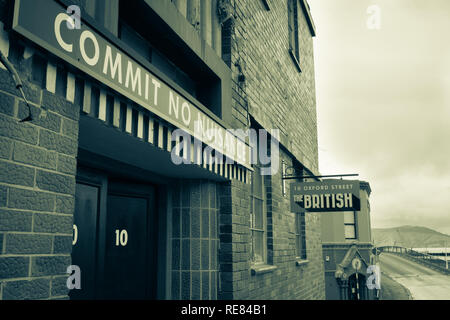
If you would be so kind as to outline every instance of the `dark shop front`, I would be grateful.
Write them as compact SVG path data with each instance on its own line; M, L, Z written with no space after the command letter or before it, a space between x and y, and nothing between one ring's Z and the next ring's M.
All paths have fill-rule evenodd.
M316 212L298 213L290 209L290 180L284 179L290 169L301 175L318 175L317 122L315 108L313 41L315 30L306 0L272 1L190 0L0 0L0 50L9 62L0 66L0 300L31 299L171 299L175 300L325 299L325 288L321 233L321 214Z
M248 183L250 164L249 144L227 131L222 120L229 90L229 70L215 58L209 66L187 46L180 48L180 35L160 19L168 12L163 2L150 7L143 2L132 8L116 1L98 1L90 13L87 3L80 12L65 10L70 3L55 1L14 1L12 28L8 35L10 51L19 51L24 70L28 59L30 77L43 87L43 100L31 101L31 116L45 127L56 113L62 114L62 133L69 125L74 134L70 138L48 129L45 134L54 135L52 142L61 143L54 153L59 160L67 158L73 168L62 176L68 183L64 189L50 191L74 195L71 249L69 245L68 228L61 232L61 249L54 243L48 257L65 261L58 264L52 263L48 271L43 264L39 270L46 274L64 274L69 264L72 272L69 296L73 299L162 299L169 298L216 299L218 294L219 202L221 183L232 180ZM63 293L65 284L63 276L49 278L54 291L58 286ZM14 298L14 289L6 284L3 298ZM145 23L138 30L130 17L137 20L146 15ZM176 54L177 65L185 66L182 70L168 58ZM98 24L98 14L103 15L104 26ZM204 58L212 56L213 50L203 52ZM221 154L222 161L210 161ZM176 23L176 17L168 17L169 22ZM155 32L161 36L149 39ZM141 16L136 11L143 10Z

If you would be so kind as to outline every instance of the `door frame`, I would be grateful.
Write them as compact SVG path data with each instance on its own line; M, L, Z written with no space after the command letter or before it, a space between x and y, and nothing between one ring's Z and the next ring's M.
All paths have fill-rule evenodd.
M106 175L100 171L94 170L90 168L82 167L77 167L76 182L79 183L94 186L99 188L99 197L97 205L97 216L96 235L95 253L96 261L95 259L94 290L94 299L98 299L101 295L99 290L102 286L104 279L102 271L104 270L104 250L100 250L105 244L105 226L106 220L107 198L108 180Z
M98 237L96 249L97 255L95 280L96 279L94 296L99 300L100 296L99 287L103 287L104 279L103 274L105 257L100 248L105 246L106 234L107 198L110 178L113 181L119 178L128 177L132 184L148 184L155 188L155 199L154 204L156 215L157 227L155 255L158 257L155 275L158 280L156 286L155 299L163 300L171 298L171 275L169 271L171 265L172 249L170 238L172 230L172 191L169 186L173 180L169 178L163 178L156 174L130 166L121 163L117 165L115 160L109 159L96 155L93 158L91 153L82 152L78 152L76 182L88 184L96 186L100 188L99 195L99 202L97 231Z
M147 231L145 236L146 246L145 258L146 268L145 278L146 284L146 288L145 299L155 299L157 296L158 279L157 274L157 265L151 263L153 258L154 263L158 261L158 223L159 219L156 195L157 187L154 185L147 183L140 183L133 181L129 181L121 179L110 178L108 181L108 185L107 196L111 195L129 197L144 198L148 200L148 205L145 220L146 218L146 229Z

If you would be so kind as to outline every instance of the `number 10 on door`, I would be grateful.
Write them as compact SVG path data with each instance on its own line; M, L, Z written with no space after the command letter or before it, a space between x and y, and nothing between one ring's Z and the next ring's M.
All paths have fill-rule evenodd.
M128 241L128 234L126 230L125 229L121 230L117 229L115 230L116 236L116 241L115 245L118 246L126 246Z

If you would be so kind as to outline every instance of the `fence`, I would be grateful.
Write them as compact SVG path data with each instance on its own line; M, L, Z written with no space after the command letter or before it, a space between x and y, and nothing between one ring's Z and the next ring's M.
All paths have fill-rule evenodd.
M386 246L382 247L378 247L374 248L374 253L378 254L382 252L388 252L398 254L415 262L419 263L435 270L441 272L445 274L450 275L450 269L446 269L446 261L443 260L436 255L431 255L427 253L418 252L412 249L396 246Z

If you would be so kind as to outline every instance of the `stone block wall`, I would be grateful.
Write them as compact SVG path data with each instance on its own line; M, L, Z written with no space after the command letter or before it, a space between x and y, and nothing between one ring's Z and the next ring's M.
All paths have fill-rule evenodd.
M0 299L66 299L68 294L66 269L71 264L72 236L78 132L79 106L66 100L64 90L47 91L46 80L43 76L46 63L33 48L27 47L10 33L3 29L3 20L0 24L1 50L15 66L23 82L25 94L30 103L33 122L18 122L28 115L28 109L20 93L16 88L9 72L0 66Z

